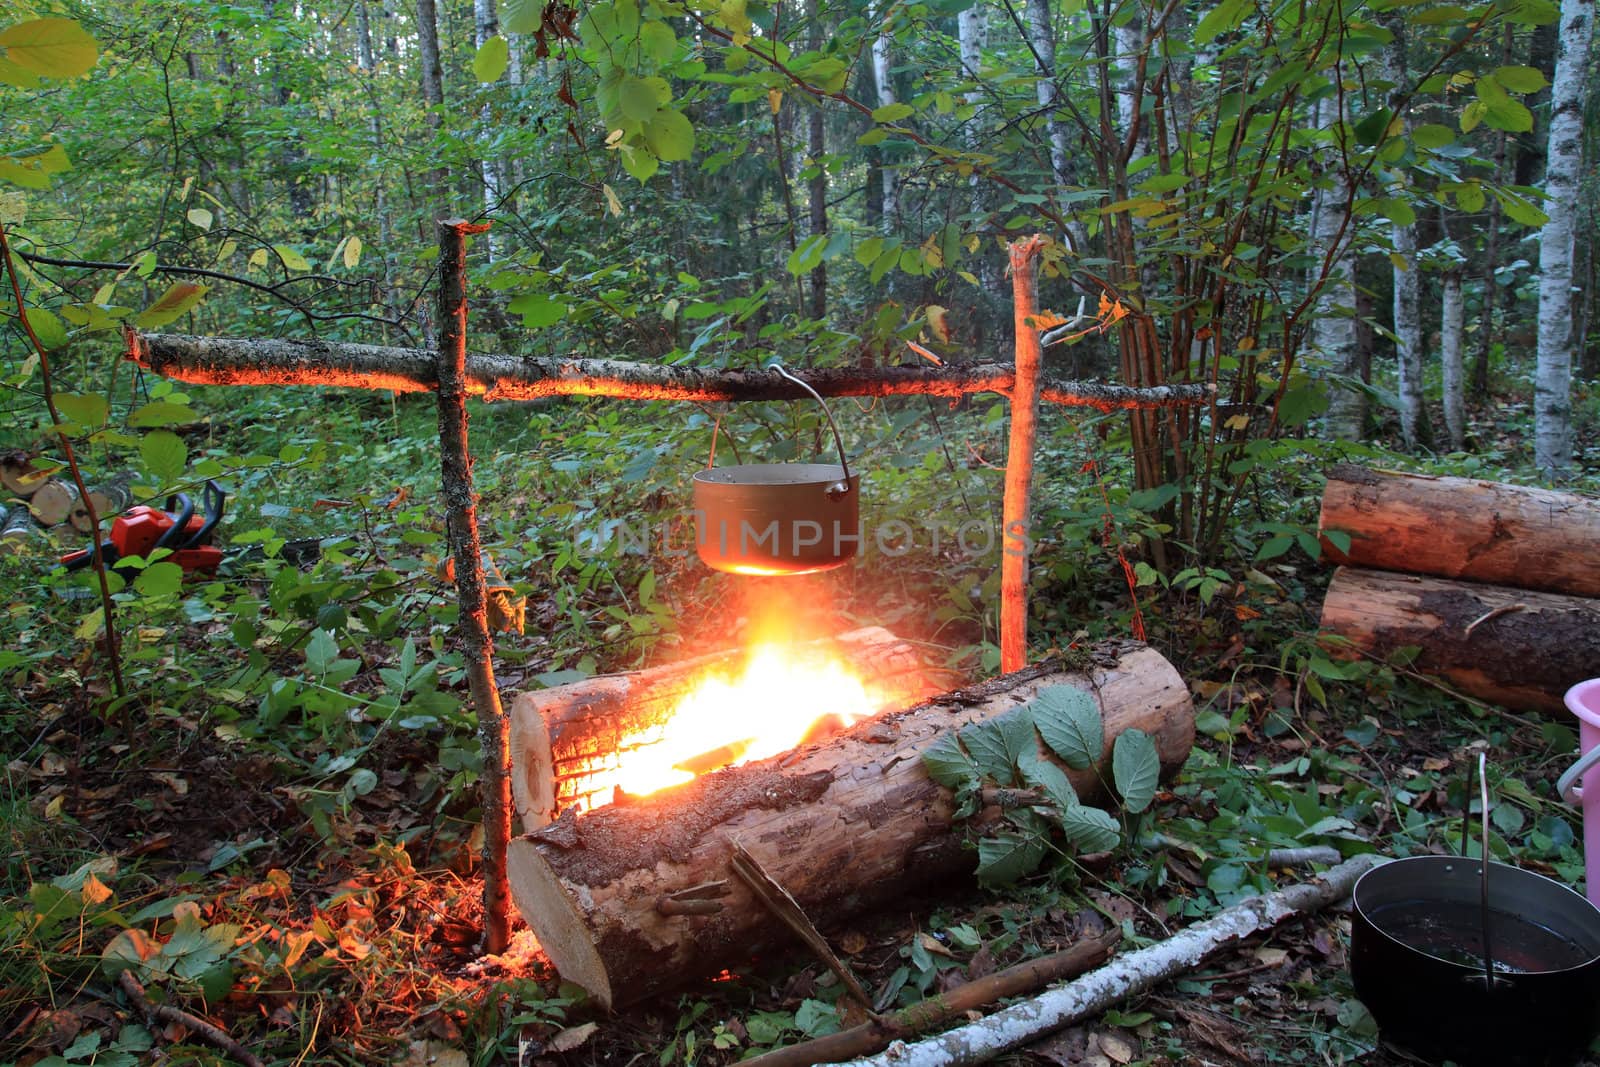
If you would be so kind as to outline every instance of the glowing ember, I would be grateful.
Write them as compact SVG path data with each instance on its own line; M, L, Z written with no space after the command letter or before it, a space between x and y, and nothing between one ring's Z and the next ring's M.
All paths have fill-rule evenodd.
M795 747L821 727L842 728L876 713L884 702L836 656L767 644L756 647L737 679L713 674L697 682L679 703L672 716L647 736L630 737L621 745L622 759L615 769L602 775L607 793L613 787L637 796L692 780L696 775L730 765L770 757Z

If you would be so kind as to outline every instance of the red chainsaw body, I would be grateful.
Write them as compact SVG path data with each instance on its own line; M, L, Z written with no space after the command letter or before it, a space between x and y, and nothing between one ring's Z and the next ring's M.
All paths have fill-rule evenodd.
M147 505L139 505L117 517L112 526L110 540L119 559L133 555L146 556L155 548L157 543L177 521L173 515ZM205 544L176 550L167 558L187 571L214 573L222 560L222 551L214 545ZM198 535L207 521L203 516L193 515L188 520L183 531L172 539L180 543Z

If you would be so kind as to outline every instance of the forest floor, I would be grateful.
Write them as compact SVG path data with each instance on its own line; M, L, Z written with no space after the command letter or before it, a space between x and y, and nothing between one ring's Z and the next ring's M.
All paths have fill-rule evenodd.
M372 551L334 550L309 571L240 569L202 606L152 605L124 647L145 699L105 716L108 687L99 646L82 640L45 647L76 618L25 580L24 561L4 560L12 644L28 654L6 666L6 899L0 917L0 1064L223 1063L222 1054L187 1027L138 1010L112 975L136 963L152 998L207 1018L268 1064L721 1064L856 1022L829 971L797 949L608 1017L559 982L523 933L505 957L483 959L471 727L459 672L452 673L449 595L426 569L397 567L405 537L392 505L359 503ZM1287 556L1264 583L1237 579L1213 599L1169 594L1144 601L1151 642L1178 665L1194 693L1200 735L1189 763L1115 853L1062 861L1022 884L987 891L965 881L934 886L890 909L820 925L869 990L903 1004L1120 924L1128 945L1158 939L1243 897L1310 876L1308 871L1267 870L1259 859L1268 846L1317 844L1397 855L1446 850L1458 832L1478 751L1490 752L1495 855L1571 884L1582 876L1576 817L1551 792L1576 742L1571 728L1465 701L1393 664L1337 666L1309 659L1325 573L1315 559ZM1419 1063L1381 1042L1348 977L1349 913L1337 908L1235 947L1158 990L998 1061L1015 1064ZM557 568L554 582L528 582L530 633L503 641L503 687L559 682L581 641L556 656L550 644L576 612L620 629L589 631L610 652L582 669L633 665L646 611L671 623L651 655L664 662L730 634L736 594L710 595L687 561L657 563L649 593L616 596ZM879 622L912 635L952 591L887 570L859 569L827 585L839 623ZM1128 589L1056 575L1036 589L1043 641L1126 635ZM415 714L393 726L368 703L323 705L301 658L339 680L330 689L376 697L432 654L438 670L424 682L402 678L396 702ZM287 642L218 609L246 599L264 616L301 614L317 624ZM984 642L982 614L944 618L936 640L953 653ZM549 508L509 476L484 494L488 509ZM411 601L373 601L378 565L407 584ZM1183 847L1143 848L1140 834L1156 828ZM253 650L261 654L250 679L236 673Z

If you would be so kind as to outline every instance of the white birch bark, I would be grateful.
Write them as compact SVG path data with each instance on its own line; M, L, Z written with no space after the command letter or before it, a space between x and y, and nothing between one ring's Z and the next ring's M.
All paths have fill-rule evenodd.
M1058 88L1055 78L1056 57L1055 36L1049 0L1028 0L1026 7L1029 40L1034 54L1039 76L1036 85L1036 98L1044 113L1050 156L1053 185L1065 185L1067 176L1067 139L1066 130L1057 113Z
M1346 133L1343 93L1323 98L1316 107L1314 120L1319 128L1335 130L1332 148L1324 154L1324 170L1313 196L1312 242L1316 257L1311 280L1314 285L1330 252L1332 258L1316 302L1311 330L1311 344L1324 357L1331 372L1347 380L1359 375L1359 347L1355 314L1354 261L1350 228L1347 223L1350 188L1343 139ZM1325 426L1332 439L1355 441L1362 439L1366 415L1366 395L1354 387L1337 384L1332 387Z
M492 215L499 209L504 187L503 169L500 161L486 150L479 162L480 173L482 178L484 211L486 215ZM475 48L481 49L486 42L498 34L498 20L495 0L474 0L474 38ZM494 118L486 100L480 107L479 118L481 129L480 139L487 142L492 140ZM492 229L487 244L488 259L492 263L498 256L497 239Z
M1465 448L1465 428L1463 351L1464 311L1462 269L1455 266L1444 273L1442 282L1441 349L1444 419L1451 449L1460 452Z
M880 24L871 49L872 62L878 107L888 106L896 102L892 80L891 49L892 36L884 22L888 9L887 0L878 0L873 9L873 19ZM885 158L880 168L882 199L881 206L882 224L886 233L892 231L898 208L898 172Z
M1421 388L1422 368L1422 337L1416 230L1413 224L1393 223L1392 242L1396 261L1393 268L1393 331L1396 343L1397 385L1403 446L1407 450L1415 450L1420 437L1424 412ZM1407 83L1404 24L1402 19L1393 16L1383 22L1393 36L1385 51L1386 78L1390 82L1389 97L1392 106L1402 103ZM1398 117L1403 128L1403 135L1408 135L1410 124L1402 106Z
M1539 310L1534 405L1536 466L1549 477L1558 477L1570 471L1573 455L1571 383L1574 342L1572 287L1575 217L1579 203L1579 180L1582 161L1582 126L1588 54L1592 37L1595 0L1562 0L1556 61L1551 90L1551 114L1546 165L1547 221L1541 232Z

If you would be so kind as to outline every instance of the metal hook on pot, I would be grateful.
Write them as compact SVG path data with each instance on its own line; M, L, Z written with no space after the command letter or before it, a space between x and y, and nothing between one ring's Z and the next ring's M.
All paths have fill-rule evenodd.
M1489 902L1490 839L1489 834L1489 795L1486 768L1486 752L1479 751L1478 774L1481 811L1480 906L1481 938L1484 972L1485 990L1492 990L1495 984L1493 953L1491 939L1491 914Z
M839 453L841 469L843 476L841 480L827 487L826 494L830 499L836 500L848 493L850 474L841 435L827 405L821 396L811 385L787 371L781 363L773 363L770 368L783 378L799 386L812 396L820 405L828 422Z

